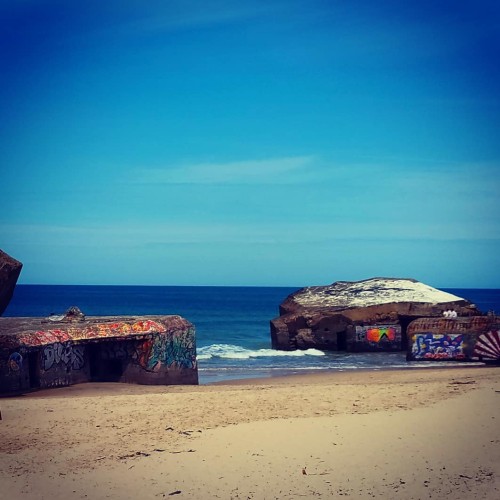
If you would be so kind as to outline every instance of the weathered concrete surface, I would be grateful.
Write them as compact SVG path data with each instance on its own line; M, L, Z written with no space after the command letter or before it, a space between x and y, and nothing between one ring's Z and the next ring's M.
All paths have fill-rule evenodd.
M82 317L74 307L70 313L59 317L37 318L0 318L0 393L21 392L41 388L65 386L88 381L109 381L159 385L198 384L198 377L194 326L181 316L115 317Z
M500 364L500 317L492 315L487 316L461 317L451 319L445 318L421 318L411 322L407 330L408 343L407 360L430 361L448 360L461 361L479 361Z
M482 315L475 305L465 299L436 289L412 279L388 278L374 278L357 282L337 282L328 286L319 286L303 288L287 297L280 306L280 316L271 321L271 336L273 348L284 350L315 348L326 350L372 351L396 351L406 349L406 328L411 321L420 317L441 317L446 309L454 309L459 316Z
M16 260L0 249L0 317L7 307L11 299L22 268L22 263Z

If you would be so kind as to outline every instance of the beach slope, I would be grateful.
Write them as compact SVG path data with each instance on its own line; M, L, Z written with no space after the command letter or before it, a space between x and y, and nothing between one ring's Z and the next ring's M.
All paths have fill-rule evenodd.
M127 498L253 498L257 499L326 498L406 498L500 499L500 371L496 368L467 368L337 373L257 380L213 386L149 387L114 384L87 384L0 400L3 419L0 423L1 497L10 499Z

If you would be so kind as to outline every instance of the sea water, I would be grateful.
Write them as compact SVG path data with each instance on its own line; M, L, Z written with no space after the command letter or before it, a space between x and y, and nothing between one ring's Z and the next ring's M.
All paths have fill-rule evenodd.
M78 306L85 315L153 315L178 314L192 322L196 328L197 352L200 384L234 379L266 377L322 370L344 370L392 368L397 369L443 366L443 363L406 362L406 352L388 353L363 353L325 352L315 349L288 352L271 349L270 320L278 315L279 304L299 287L218 287L140 286L93 286L17 285L13 298L3 316L35 316L44 317L53 313L60 314L72 306ZM500 289L442 289L473 302L484 312L491 310L500 312Z

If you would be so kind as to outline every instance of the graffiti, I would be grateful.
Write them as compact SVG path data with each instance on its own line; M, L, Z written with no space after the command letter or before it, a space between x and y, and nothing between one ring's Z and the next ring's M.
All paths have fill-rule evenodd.
M196 368L196 351L194 343L194 336L190 330L182 335L175 335L168 347L166 354L166 362L167 366L174 366L180 368Z
M366 340L366 330L361 327L357 326L356 327L356 341L359 342L365 342Z
M372 328L368 329L366 336L368 341L377 343L383 340L394 341L396 336L395 328L391 327L382 327L380 328Z
M148 368L148 360L152 349L153 343L153 339L148 339L143 342L137 345L135 354L134 359L136 359L139 365L143 368L147 370Z
M95 325L91 325L77 332L73 333L72 338L76 340L109 337L117 337L129 335L156 333L161 333L166 331L166 327L162 324L158 322L150 320L141 320L131 324L126 322L102 323Z
M152 343L147 362L145 369L149 371L159 371L162 364L166 364L166 358L167 340L166 336L156 336Z
M73 346L72 355L71 365L73 370L79 370L83 368L85 360L84 357L84 350L83 346Z
M138 335L154 333L162 333L166 332L166 327L159 322L151 320L142 320L132 323L125 322L101 323L93 324L80 327L73 325L66 330L58 329L54 329L43 331L38 331L34 333L23 334L19 336L20 343L29 346L41 346L56 343L61 343L73 340L84 340L98 338L108 338Z
M198 383L194 326L179 316L155 316L150 319L142 317L88 318L85 322L68 324L53 322L33 322L39 330L25 330L13 335L0 335L0 385L14 389L18 386L37 388L64 386L91 380L137 381L141 383Z
M388 342L392 342L396 341L397 335L400 334L400 325L392 325L390 326L356 326L356 342L369 342L373 343Z
M489 360L500 360L500 334L498 330L494 330L489 332L485 334L481 334L477 339L474 350L473 357L474 359Z
M41 380L40 387L47 388L51 388L62 387L67 386L71 384L71 380L68 378L53 378L55 379L45 380Z
M48 371L55 365L65 365L67 369L80 370L84 364L84 351L82 346L73 346L70 344L55 343L45 347L43 350L42 363L43 370Z
M40 331L33 333L23 334L19 336L20 343L29 346L38 346L55 343L56 342L66 342L71 340L69 334L65 331L57 329L56 330Z
M148 371L157 372L163 367L187 368L191 369L196 367L196 354L193 331L189 330L166 335L156 335L152 341L146 342L141 346L143 350L138 359L140 365Z
M99 355L102 360L110 360L131 361L147 371L156 373L160 371L164 368L196 368L196 359L195 338L193 330L189 330L164 333L155 335L151 338L135 341L105 342L100 345L99 351Z
M13 372L17 372L21 370L22 368L23 358L21 354L17 352L13 352L15 353L11 353L8 359L8 365L9 369Z
M132 325L132 329L134 332L147 333L155 333L153 332L159 333L166 332L166 327L157 322L150 320L144 320L136 322Z
M429 359L434 360L449 359L460 360L466 357L463 351L464 347L464 340L463 335L448 335L426 333L422 334L415 334L412 339L413 340L412 351L415 359Z

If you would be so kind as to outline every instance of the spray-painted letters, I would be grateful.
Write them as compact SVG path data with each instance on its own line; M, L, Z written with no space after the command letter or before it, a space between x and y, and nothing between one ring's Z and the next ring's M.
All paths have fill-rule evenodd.
M84 350L83 346L74 346L70 344L54 343L43 348L42 367L45 371L50 370L53 366L62 364L74 370L80 370L84 365Z

